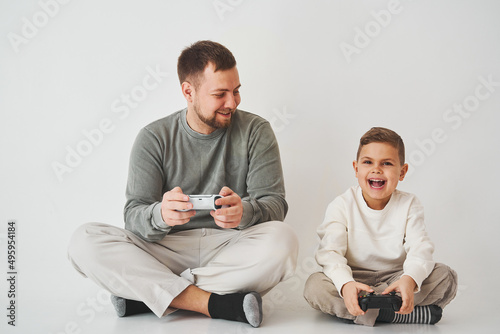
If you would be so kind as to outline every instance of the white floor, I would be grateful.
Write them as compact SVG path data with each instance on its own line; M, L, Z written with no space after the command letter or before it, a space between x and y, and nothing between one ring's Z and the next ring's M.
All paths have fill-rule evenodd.
M300 310L277 309L271 316L266 316L260 328L252 328L249 324L211 319L204 316L184 311L179 311L167 317L159 319L152 314L139 315L125 318L117 318L109 305L102 312L97 312L95 318L87 322L88 318L67 318L65 323L60 316L66 310L58 310L52 309L52 318L37 318L34 314L27 319L19 319L20 325L14 330L8 328L8 333L85 333L144 333L148 334L165 333L212 333L216 334L253 333L263 334L268 333L278 334L291 333L313 333L317 334L338 332L343 333L466 333L498 333L498 328L480 321L468 318L463 318L449 311L438 325L419 325L377 324L374 328L355 325L344 324L332 317L308 308Z
M296 333L430 333L482 333L498 333L497 323L498 315L492 316L499 310L493 298L483 298L486 303L482 310L474 300L477 296L467 288L446 308L442 320L436 325L414 325L378 324L374 327L368 327L341 323L335 318L312 309L301 297L301 288L296 285L290 290L290 284L283 283L264 297L264 320L261 326L256 329L244 323L210 319L204 316L185 311L179 311L167 317L160 319L152 314L146 314L123 318L117 317L105 291L98 288L89 280L63 269L60 277L68 277L53 284L46 284L40 289L23 289L18 301L18 312L16 316L16 327L8 326L5 319L0 326L0 333L23 333L72 334L95 333L144 333L148 334L165 333L215 333L219 334L250 333L271 333L275 334ZM30 286L35 286L36 277L29 277L19 283L30 282Z

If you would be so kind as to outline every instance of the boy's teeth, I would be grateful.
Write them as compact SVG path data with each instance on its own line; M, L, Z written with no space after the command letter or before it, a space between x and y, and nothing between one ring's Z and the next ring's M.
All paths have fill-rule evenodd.
M369 180L370 185L375 188L382 188L380 187L384 186L385 182L384 180Z

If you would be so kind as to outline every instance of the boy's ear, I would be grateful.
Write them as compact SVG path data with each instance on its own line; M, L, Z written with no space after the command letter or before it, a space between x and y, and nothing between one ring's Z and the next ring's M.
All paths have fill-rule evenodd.
M401 169L399 181L403 181L408 171L409 166L407 165L409 164L404 164Z
M357 160L353 161L353 167L355 172L355 176L357 179L358 174L358 170L357 161L355 161Z

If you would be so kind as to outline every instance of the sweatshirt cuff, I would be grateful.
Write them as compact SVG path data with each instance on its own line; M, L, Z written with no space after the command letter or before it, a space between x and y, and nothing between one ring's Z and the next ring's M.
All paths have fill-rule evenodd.
M330 274L331 273L325 273L332 281L337 289L339 295L343 298L341 291L342 291L342 287L347 283L353 281L355 281L350 270L346 269L343 269L339 268L334 271Z
M158 202L153 208L153 215L151 221L152 224L155 229L165 232L169 232L170 231L172 227L166 224L163 220L161 213L161 202Z
M251 203L246 201L242 201L243 209L243 213L239 226L236 228L240 230L244 229L250 226L254 216L254 211L253 207Z
M428 275L424 269L413 268L409 268L404 270L402 275L400 276L408 276L412 278L415 282L417 286L417 288L416 292L419 292L423 281L428 277Z

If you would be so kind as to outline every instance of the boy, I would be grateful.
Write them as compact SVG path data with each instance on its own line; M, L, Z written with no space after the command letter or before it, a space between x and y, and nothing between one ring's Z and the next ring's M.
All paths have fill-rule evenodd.
M403 180L408 170L404 155L404 145L400 136L392 130L381 128L372 128L361 137L356 159L353 165L359 185L349 189L329 205L324 220L317 231L321 241L315 258L324 271L311 274L305 285L304 297L312 307L337 317L346 322L373 326L376 321L384 322L436 324L441 318L442 310L455 296L457 289L457 274L446 265L434 262L432 256L434 247L425 230L423 207L414 195L396 190L398 182ZM369 309L365 312L359 307L358 296L364 292L382 294L399 293L402 299L402 306L398 312L388 309Z

